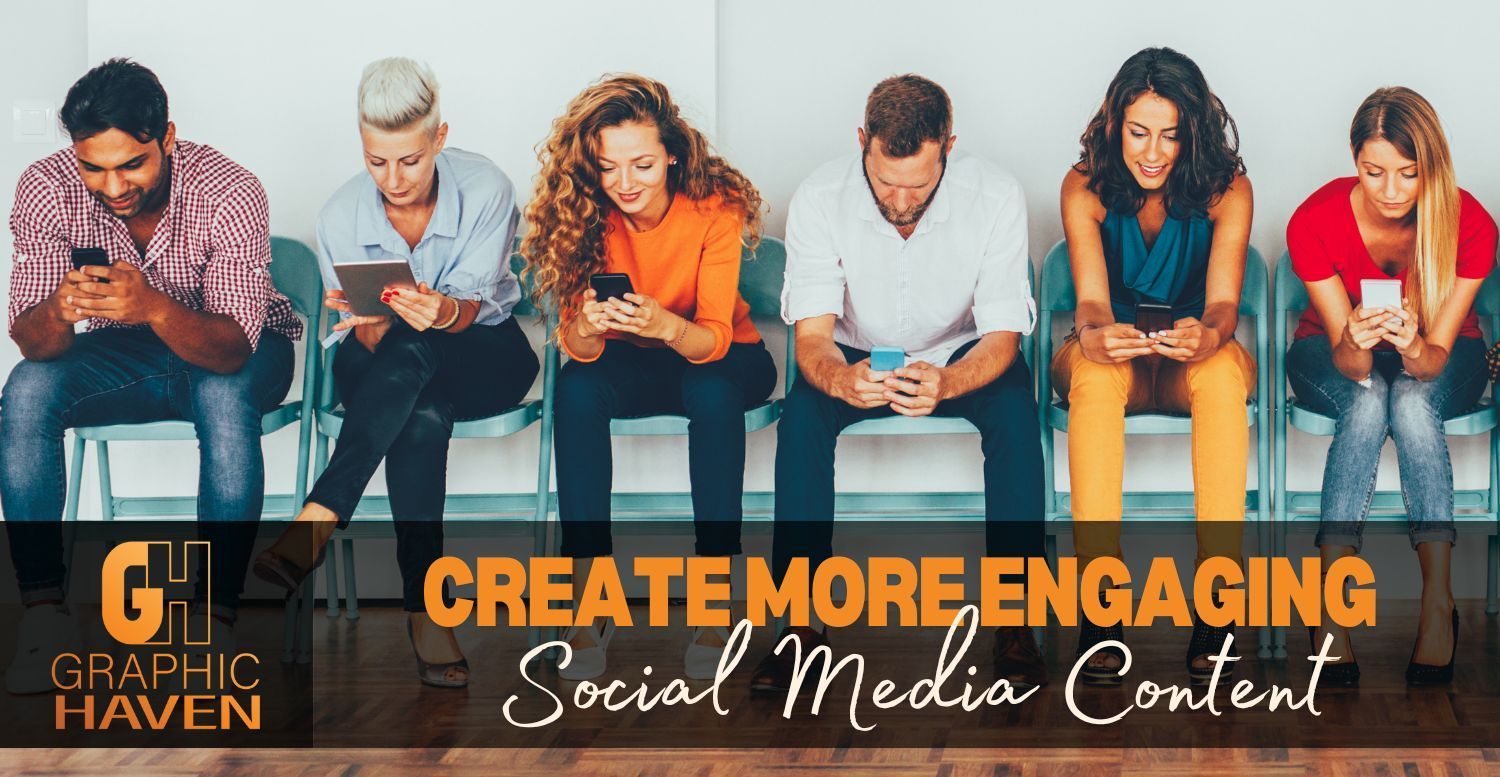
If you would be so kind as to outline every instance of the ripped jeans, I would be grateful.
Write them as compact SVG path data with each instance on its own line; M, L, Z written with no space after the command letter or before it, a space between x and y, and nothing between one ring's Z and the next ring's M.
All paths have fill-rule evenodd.
M1322 485L1322 514L1316 545L1361 547L1363 529L1374 492L1381 449L1387 435L1395 441L1404 503L1408 514L1410 539L1414 548L1422 542L1456 540L1453 516L1453 472L1443 421L1473 409L1487 384L1484 342L1477 338L1457 338L1442 373L1432 381L1419 381L1402 371L1401 357L1393 351L1376 351L1368 385L1347 379L1333 364L1330 342L1323 336L1310 336L1294 342L1286 356L1287 374L1298 404L1337 419L1335 436L1328 453Z

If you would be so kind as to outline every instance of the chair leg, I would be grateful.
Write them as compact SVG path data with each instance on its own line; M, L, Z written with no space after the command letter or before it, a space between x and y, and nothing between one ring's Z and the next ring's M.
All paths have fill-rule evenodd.
M65 499L64 522L73 522L77 520L81 490L82 472L86 454L86 441L80 437L75 436L68 473L68 484Z
M340 616L338 571L339 541L336 537L329 537L324 567L326 594L326 602L325 615L329 618L336 618Z
M353 539L347 538L342 540L343 545L345 588L345 619L353 621L359 619L358 600Z
M299 641L299 632L301 621L301 598L298 592L294 592L286 598L284 609L283 643L281 659L282 663L293 663L296 659L296 647Z
M98 475L101 498L101 518L105 521L111 521L115 518L111 483L108 444L105 440L96 441L96 456L98 464Z
M65 594L70 590L71 574L74 566L72 562L76 536L76 525L81 495L81 482L86 453L86 441L75 435L70 464L68 468L68 484L65 498L64 521L69 524L74 524L72 533L66 536L64 552L65 566L63 588Z
M297 646L295 658L296 663L305 665L311 663L313 620L313 612L315 601L316 582L314 577L310 577L304 581L300 591L295 594L300 600L300 610L298 618L299 626L297 630Z
M1500 613L1500 604L1497 604L1497 593L1500 593L1500 536L1489 536L1488 541L1487 582L1486 614L1492 615Z

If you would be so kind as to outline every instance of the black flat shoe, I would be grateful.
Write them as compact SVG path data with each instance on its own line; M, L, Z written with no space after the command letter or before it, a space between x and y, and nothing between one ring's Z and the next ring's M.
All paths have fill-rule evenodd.
M1449 661L1445 665L1438 666L1418 663L1413 660L1410 661L1406 671L1406 681L1409 686L1435 686L1451 684L1454 674L1457 640L1459 628L1459 616L1455 608L1452 613L1452 631L1453 637L1452 650ZM1413 649L1413 658L1416 653Z
M1185 662L1191 685L1206 685L1213 679L1214 667L1212 662L1206 667L1197 667L1193 664L1196 659L1217 656L1223 648L1226 639L1234 636L1234 629L1232 625L1221 627L1210 627L1195 616L1193 631L1187 650ZM1227 661L1220 673L1221 679L1228 680L1232 675L1238 661ZM1228 654L1229 658L1238 658L1240 654L1237 643L1231 642Z
M1351 646L1351 660L1346 662L1332 663L1324 665L1320 674L1320 686L1327 687L1357 687L1360 679L1360 671L1357 661L1352 659L1353 650ZM1317 655L1320 649L1316 641L1316 627L1308 626L1308 632L1312 651L1311 655Z
M1107 666L1096 667L1085 664L1080 668L1080 675L1083 683L1087 685L1110 686L1121 685L1123 678L1120 673L1126 656L1123 650L1114 646L1106 646L1094 652L1093 648L1100 643L1111 640L1123 643L1123 629L1119 622L1107 627L1095 625L1084 618L1080 624L1080 633L1078 645L1077 658L1081 658L1087 653L1115 656L1121 664L1113 667Z

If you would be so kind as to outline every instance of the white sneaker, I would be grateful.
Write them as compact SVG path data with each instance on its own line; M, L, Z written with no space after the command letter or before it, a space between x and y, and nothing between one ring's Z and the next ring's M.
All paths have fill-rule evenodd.
M570 660L566 666L559 665L558 674L562 679L571 681L593 679L603 674L606 668L606 651L616 629L615 623L611 620L606 620L602 631L595 633L596 645L584 648L572 648ZM569 628L563 636L563 641L570 643L583 627L576 625Z
M58 655L70 652L79 653L83 645L82 633L78 621L63 604L39 604L27 607L19 624L14 657L5 674L6 691L12 694L38 694L56 690L51 675L51 665Z
M698 680L715 679L720 661L728 645L730 634L727 628L699 626L694 629L692 639L687 649L684 661L684 672L688 678ZM710 629L725 642L720 646L701 644L699 640Z

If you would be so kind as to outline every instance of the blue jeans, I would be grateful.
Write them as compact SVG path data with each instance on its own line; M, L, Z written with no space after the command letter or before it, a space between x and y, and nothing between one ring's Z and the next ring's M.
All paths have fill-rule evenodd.
M1376 351L1368 386L1348 379L1334 367L1329 339L1313 335L1294 342L1286 355L1287 374L1299 404L1337 419L1336 433L1328 454L1322 486L1322 515L1316 545L1361 547L1362 532L1374 492L1381 449L1387 436L1395 440L1404 503L1408 515L1411 544L1433 541L1455 542L1452 465L1442 422L1472 409L1482 396L1487 380L1482 339L1458 337L1442 372L1433 381L1419 381L1402 371L1400 355L1392 351Z
M1019 357L992 382L968 394L940 403L932 415L943 417L963 417L979 430L985 496L986 556L1040 557L1044 555L1043 463L1038 415L1028 364ZM808 557L810 571L832 556L835 497L835 447L841 430L859 421L896 415L889 407L858 409L815 388L799 375L784 401L779 425L775 469L773 575L780 582L793 558ZM850 364L869 357L868 353L839 344L841 350ZM977 339L958 349L948 361L952 365L978 343Z
M237 607L264 498L264 472L261 439L261 414L276 407L286 396L293 374L293 345L284 335L264 331L257 348L238 372L223 376L184 362L150 330L109 329L77 335L72 347L57 359L45 362L23 361L14 368L0 396L0 498L23 602L61 598L65 574L60 525L65 497L64 431L73 427L179 420L194 422L200 448L198 510L200 533L212 546L212 605L233 612ZM200 598L207 581L200 576L197 583Z

